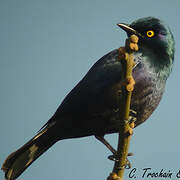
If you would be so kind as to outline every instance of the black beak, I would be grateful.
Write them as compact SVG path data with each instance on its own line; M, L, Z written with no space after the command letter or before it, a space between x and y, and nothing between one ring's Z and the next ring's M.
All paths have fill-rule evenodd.
M117 25L125 31L127 31L125 32L129 35L130 34L134 34L138 36L138 37L142 37L143 39L143 36L134 29L129 26L128 24L121 23L117 24Z

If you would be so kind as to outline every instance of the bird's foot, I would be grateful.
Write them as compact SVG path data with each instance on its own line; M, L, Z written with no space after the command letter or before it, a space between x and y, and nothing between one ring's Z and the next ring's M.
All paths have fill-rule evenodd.
M128 159L127 157L126 162L125 165L124 165L118 168L120 169L125 168L126 169L130 169L132 166L129 160ZM117 157L117 153L109 156L108 155L108 159L113 161L118 162L119 160L118 155ZM133 153L128 153L128 155L126 156L133 156Z
M102 143L111 151L113 155L108 156L108 159L113 161L117 161L115 162L119 161L118 154L117 156L117 151L113 148L103 136L94 136ZM121 167L119 168L124 168L128 169L131 168L131 164L129 160L127 159L126 158L126 162L124 166L125 167ZM133 156L133 153L128 153L127 157L128 156Z
M130 108L130 113L128 121L129 124L132 129L135 127L135 123L137 119L136 117L137 113L137 112L131 109Z
M134 117L136 117L137 113L137 112L132 109L130 109L130 115Z

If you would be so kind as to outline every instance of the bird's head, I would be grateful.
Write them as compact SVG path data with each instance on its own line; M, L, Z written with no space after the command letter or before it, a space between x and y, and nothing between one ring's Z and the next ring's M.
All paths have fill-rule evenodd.
M153 54L156 58L155 62L151 62L153 63L157 63L160 65L164 66L164 65L169 67L172 66L174 59L174 39L172 34L168 26L162 21L156 18L152 17L145 17L147 18L142 18L135 21L129 25L127 24L122 23L116 24L121 28L126 31L127 35L129 36L133 34L137 35L139 38L139 44L138 42L139 47L139 51L141 51L146 55Z

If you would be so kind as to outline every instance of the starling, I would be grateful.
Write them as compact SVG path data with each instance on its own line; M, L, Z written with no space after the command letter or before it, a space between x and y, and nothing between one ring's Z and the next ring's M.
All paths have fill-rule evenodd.
M94 64L85 76L71 91L65 98L53 116L40 130L32 139L16 151L10 154L2 165L2 169L5 173L5 178L8 180L13 180L22 174L25 169L56 142L63 139L84 137L94 135L105 144L104 134L117 133L120 125L122 121L119 117L122 107L121 103L122 98L122 94L120 90L122 85L122 66L118 59L118 49L115 49L104 56ZM133 70L133 76L136 82L131 101L131 109L138 113L136 115L135 127L144 122L152 113L158 105L162 97L165 87L166 81L172 69L174 60L174 38L168 26L162 21L153 17L147 17L136 20L130 25L122 23L117 25L125 31L128 36L135 34L139 37L139 50L134 52L135 62L136 64Z

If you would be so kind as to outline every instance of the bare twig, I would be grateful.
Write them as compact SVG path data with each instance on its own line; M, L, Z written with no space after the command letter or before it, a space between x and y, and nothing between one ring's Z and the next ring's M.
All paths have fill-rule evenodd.
M138 37L136 35L132 35L126 40L126 44L125 47L123 47L119 48L119 59L122 64L122 70L123 68L122 77L123 83L122 87L123 99L123 109L122 109L120 117L124 118L124 122L119 128L119 134L118 147L116 160L114 166L113 171L108 178L108 180L123 180L124 170L127 164L127 158L130 141L132 134L133 134L134 122L130 123L129 122L129 113L131 100L132 90L133 92L135 82L132 75L132 70L134 66L134 59L133 52L138 50L138 44L137 46L138 41Z

